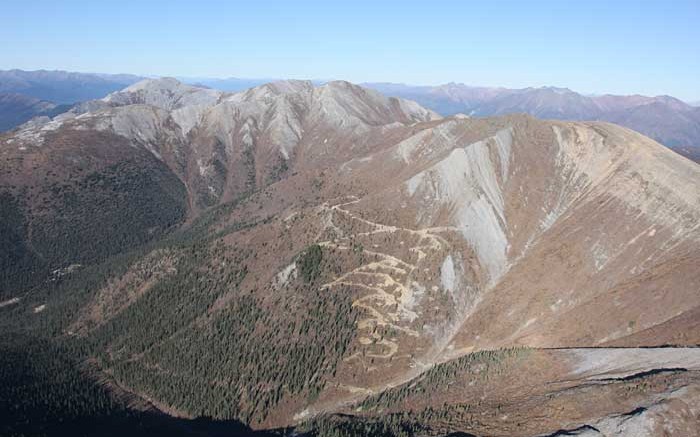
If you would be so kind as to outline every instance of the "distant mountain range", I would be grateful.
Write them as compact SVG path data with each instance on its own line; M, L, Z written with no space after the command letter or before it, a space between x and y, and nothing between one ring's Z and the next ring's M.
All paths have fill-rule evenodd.
M33 71L28 71L14 70L0 71L0 93L17 93L43 100L49 101L60 104L67 104L101 98L108 94L122 89L144 78L143 77L127 74L104 74L41 70Z
M0 132L11 129L37 116L47 116L51 117L65 111L78 102L101 98L108 94L124 88L142 79L140 76L122 74L118 75L39 70L35 71L15 70L0 71Z
M472 116L489 116L516 113L526 113L543 119L608 121L633 129L654 139L696 162L700 162L700 108L670 96L611 95L591 96L581 94L566 88L549 87L514 89L495 87L475 87L454 83L437 86L419 86L391 83L365 83L365 87L376 90L386 95L412 100L445 116L461 113ZM0 131L9 130L37 116L52 116L64 111L75 103L99 99L110 93L121 90L144 78L136 75L122 74L118 75L39 70L35 71L9 70L0 72ZM189 77L180 79L183 83L230 92L237 92L258 86L271 81L267 79ZM326 80L314 80L313 85L322 85Z
M109 94L123 89L145 78L144 77L130 74L104 74L41 70L35 71L13 70L0 71L0 132L12 129L37 116L53 116L69 109L73 104L102 98ZM179 77L183 83L230 92L236 92L255 87L273 81L269 79L191 77Z
M650 137L694 160L700 159L700 109L671 96L659 96L651 97L639 95L620 96L616 95L586 96L566 88L546 87L517 89L482 87L474 87L456 83L437 86L415 86L391 83L368 83L363 85L388 95L410 99L443 115L462 113L473 116L489 116L513 113L526 113L542 119L607 121L633 129Z
M257 78L238 78L234 77L222 78L200 77L176 77L176 79L183 83L195 86L211 88L228 92L237 92L263 85L269 83L280 81L284 79L274 78L263 79ZM322 85L331 81L329 80L313 79L309 81L314 85Z
M71 105L58 105L51 102L20 94L12 93L0 94L0 131L9 130L37 116L45 116L52 117L69 109Z

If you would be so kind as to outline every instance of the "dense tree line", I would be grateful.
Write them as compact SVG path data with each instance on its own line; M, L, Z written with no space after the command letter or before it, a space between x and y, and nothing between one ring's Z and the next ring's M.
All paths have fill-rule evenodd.
M152 159L123 161L101 170L62 184L53 183L43 197L44 202L32 218L32 247L45 258L60 266L67 261L84 264L103 260L114 254L120 253L160 237L182 221L186 213L186 193L183 185L165 165Z
M28 244L28 224L24 214L21 198L12 194L8 191L0 191L0 249L0 288L0 301L16 295L18 290L23 290L35 283L37 276L45 277L48 273L48 268L45 262L32 251Z
M333 253L313 244L297 256L299 277L283 289L244 290L241 285L256 254L244 249L224 244L221 237L259 222L237 222L223 225L241 201L211 208L186 229L165 236L185 216L177 181L168 180L172 175L139 169L147 163L121 163L98 173L91 173L75 183L51 187L53 199L44 205L46 213L58 212L54 220L35 218L35 237L43 240L35 247L48 259L85 263L81 270L41 284L25 296L22 306L3 308L0 326L11 332L30 333L38 348L22 348L8 336L0 339L7 361L1 363L3 369L13 366L28 372L21 375L5 372L3 381L20 381L5 399L8 406L24 398L17 406L19 425L30 423L22 418L44 408L49 416L32 423L53 423L63 417L82 421L90 417L132 421L131 412L85 374L84 361L89 357L127 388L142 393L188 415L225 420L239 419L247 423L262 422L277 405L291 399L313 402L352 345L357 314L353 308L350 290L320 290L318 284L325 274L338 273ZM160 248L178 252L173 274L159 279L146 293L83 339L66 336L66 329L81 309L110 278L119 278L147 254ZM335 435L355 435L362 430L389 435L407 435L420 427L402 416L389 416L381 421L339 426ZM17 235L26 227L17 199L8 197L2 202L15 208L4 210L3 223ZM53 382L30 396L31 381L43 381L53 374L59 375ZM31 307L46 303L49 309L41 314L32 314ZM365 257L362 246L353 242L352 256ZM319 430L333 434L335 427L319 422ZM22 363L32 360L38 367L29 372ZM20 434L27 429L19 427L11 432Z
M185 219L187 204L185 188L176 176L161 162L147 152L88 174L76 173L61 181L49 182L34 188L31 194L25 191L11 193L9 189L0 192L0 241L4 250L0 251L0 296L15 296L50 279L52 271L74 264L92 264L101 262L116 254L125 252L162 237Z
M385 437L411 437L429 434L430 429L423 425L424 416L405 413L392 414L377 418L372 418L349 416L323 416L302 425L299 430L304 437L364 437L368 436Z
M478 351L435 366L426 372L417 379L367 398L359 405L364 409L368 410L391 407L408 398L423 393L427 396L441 387L462 377L466 373L475 373L483 378L487 378L499 372L510 360L524 357L529 353L529 349L524 347L512 347L502 349Z
M102 367L113 368L117 378L128 386L194 416L205 415L222 419L239 418L245 422L262 421L270 410L287 396L305 396L311 401L318 394L349 346L354 334L355 313L348 293L328 294L299 280L295 288L282 293L277 290L255 293L238 289L247 272L246 263L250 253L227 247L220 243L211 245L198 242L188 246L175 267L178 273L158 283L143 297L95 332L91 339ZM231 298L225 307L212 311L213 303L224 294Z
M82 347L73 340L65 341L34 336L30 337L17 332L0 334L0 431L1 436L108 436L121 437L127 435L132 437L226 435L267 437L284 434L280 432L254 432L240 422L235 421L219 422L209 419L188 420L173 418L152 410L129 408L130 399L116 394L106 385L95 378L84 361L79 359L83 352Z
M117 410L117 406L110 396L84 377L69 354L55 346L54 342L39 338L9 338L5 335L1 338L0 367L0 385L2 389L0 396L0 409L5 417L1 424L5 427L3 434L18 432L22 429L39 431L47 424L59 421L69 422L81 416L100 416Z
M337 414L322 416L301 425L295 430L299 435L305 437L420 437L432 436L449 437L477 437L469 432L479 426L478 415L472 411L469 405L445 405L435 408L426 408L420 411L406 411L378 416L358 416Z
M315 244L310 246L303 252L299 258L299 269L303 280L307 283L313 282L319 276L322 265L321 265L323 258L323 253L322 248L317 244Z

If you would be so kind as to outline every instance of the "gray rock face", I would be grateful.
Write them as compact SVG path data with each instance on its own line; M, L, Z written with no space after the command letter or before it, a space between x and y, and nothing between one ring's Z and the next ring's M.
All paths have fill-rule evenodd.
M196 207L205 207L278 179L281 169L297 166L314 165L319 162L337 162L347 159L367 145L371 133L378 135L386 130L439 118L437 114L411 102L385 96L345 82L332 82L316 88L308 81L278 81L234 94L183 84L172 78L143 80L102 99L85 102L53 120L39 120L21 127L16 139L36 146L43 145L47 134L57 129L110 132L125 138L133 144L143 147L168 164L191 189L190 194ZM328 148L329 139L333 140L334 150Z

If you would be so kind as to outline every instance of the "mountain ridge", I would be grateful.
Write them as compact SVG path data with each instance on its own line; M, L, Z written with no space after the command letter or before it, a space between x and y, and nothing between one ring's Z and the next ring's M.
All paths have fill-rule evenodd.
M319 86L303 81L277 82L234 94L187 86L163 79L146 81L51 119L36 120L0 137L2 228L15 249L3 263L2 310L9 330L50 332L77 348L106 380L181 416L239 420L256 429L310 426L310 433L368 432L442 434L459 431L486 435L545 434L586 426L616 426L616 415L655 405L655 413L629 416L654 427L695 402L700 372L694 316L698 311L700 216L700 167L637 132L610 123L542 120L521 113L489 118L442 116L417 104L340 81ZM74 223L87 238L70 238ZM692 415L678 423L695 431ZM436 401L425 396L428 389L442 394ZM541 407L560 412L541 418ZM606 402L590 402L591 391Z
M70 105L58 105L48 101L25 96L26 95L15 93L0 94L0 132L9 130L26 122L35 117L45 116L52 117L69 109Z
M414 100L444 115L462 113L480 116L486 116L517 112L524 112L542 118L578 120L600 120L614 122L634 129L653 138L692 160L700 162L700 112L692 105L669 96L615 95L583 95L566 88L549 86L514 89L499 87L474 87L452 82L438 86L418 86L390 83L366 83L367 87L379 90L387 94ZM107 94L121 89L144 78L131 75L113 75L40 70L36 71L9 70L0 72L0 92L19 93L27 96L61 104L75 104L103 97ZM271 82L266 80L228 78L223 79L189 78L185 82L195 85L199 84L226 92L237 92ZM41 111L16 103L0 114L0 124L5 126L5 130L13 128L33 116L44 115ZM315 80L314 86L329 82ZM14 114L25 114L18 118ZM57 115L53 112L46 115Z
M15 69L11 70L0 70L0 93L10 92L17 93L60 104L73 104L81 101L100 98L109 93L123 88L141 79L139 76L124 74L79 73L60 70L39 70L29 71Z
M573 120L595 120L608 121L632 128L660 142L695 161L700 154L700 119L696 110L690 105L674 97L663 95L652 97L637 95L615 95L611 94L588 96L577 93L567 88L546 87L514 89L482 87L475 87L454 83L431 87L381 83L367 83L366 86L394 95L413 99L445 115L462 112L468 115L483 116L499 115L512 112L523 112L542 118Z

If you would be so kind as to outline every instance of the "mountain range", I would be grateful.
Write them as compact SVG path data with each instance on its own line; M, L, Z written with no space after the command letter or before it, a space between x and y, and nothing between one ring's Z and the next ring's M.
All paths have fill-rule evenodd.
M279 81L232 93L166 79L145 79L97 100L86 101L57 116L37 118L0 137L0 240L7 249L0 256L1 381L11 395L0 401L10 420L2 420L7 433L62 429L79 420L141 424L147 410L184 421L234 421L255 430L313 436L387 435L610 436L697 435L700 431L700 269L700 166L637 132L609 122L545 120L521 113L481 118L462 114L445 117L417 103L346 82ZM74 364L56 367L57 357Z
M11 93L13 94L0 94L0 132L12 129L37 116L43 116L52 117L70 109L71 105L58 105L48 101L26 96L27 95Z
M478 117L519 113L525 113L541 118L581 121L601 120L610 122L637 130L696 162L700 161L700 107L669 96L650 97L638 95L623 96L613 95L590 96L580 94L565 88L550 87L515 89L487 87L475 87L454 83L437 86L417 86L389 83L367 83L362 85L389 95L413 100L445 116L461 113ZM119 90L144 78L132 75L115 75L53 71L32 71L10 70L0 72L0 131L12 129L36 116L52 116L68 109L70 105L103 97L109 93ZM179 79L184 83L229 92L238 92L270 82L264 79L187 77ZM313 85L321 85L329 81L314 80Z
M370 83L364 85L389 95L411 99L444 115L460 113L480 117L516 113L526 113L539 118L582 121L602 120L628 127L654 139L683 155L697 161L700 157L700 109L673 97L667 96L650 97L638 95L611 95L589 96L580 94L565 88L548 87L519 89L475 87L454 83L432 87L385 83Z
M141 76L126 74L103 74L40 70L36 71L14 70L0 71L0 132L10 130L38 116L54 116L69 109L76 104L105 97L108 94L122 89L145 78ZM230 92L240 91L270 82L265 79L246 79L230 77L225 79L202 77L184 77L179 78L183 83Z
M41 116L51 117L68 110L73 105L79 102L101 98L110 93L121 89L142 79L133 75L114 75L41 70L33 71L28 71L16 70L0 70L0 132L13 129L34 117Z
M28 71L13 69L15 70L0 70L0 93L18 93L26 96L49 101L59 104L71 104L82 101L101 98L110 93L121 89L144 78L128 74L119 74L115 75L107 74L69 72L57 70L52 71L44 70Z

